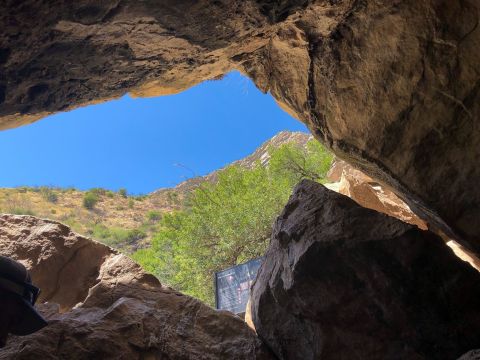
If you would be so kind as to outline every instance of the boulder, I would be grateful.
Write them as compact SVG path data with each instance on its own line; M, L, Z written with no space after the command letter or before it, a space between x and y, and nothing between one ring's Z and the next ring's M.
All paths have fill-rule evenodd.
M434 234L375 211L363 208L347 197L329 190L320 184L304 180L296 188L284 210L275 223L271 243L252 289L251 302L253 320L257 333L280 359L455 359L480 345L480 273L454 255L441 238Z
M34 284L38 285L43 291L39 301L39 309L49 321L49 326L34 334L23 337L11 337L6 347L0 350L0 359L196 359L273 359L271 355L255 334L241 319L227 312L216 311L197 300L161 285L155 277L144 272L141 267L130 259L110 248L74 233L66 226L56 222L28 216L0 215L0 254L11 257L23 263L30 269Z

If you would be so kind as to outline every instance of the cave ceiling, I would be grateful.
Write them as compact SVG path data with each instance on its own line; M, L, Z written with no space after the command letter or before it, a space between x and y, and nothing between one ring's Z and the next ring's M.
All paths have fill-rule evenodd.
M6 0L0 6L0 130L27 124L53 113L112 99L127 94L143 97L177 93L207 79L217 79L235 68L249 76L262 91L271 93L281 107L306 124L314 135L337 155L393 189L432 227L440 230L478 253L480 249L480 191L476 184L480 181L480 125L478 119L480 101L480 57L479 0L379 0L375 1L347 0L314 1L302 0L198 0L106 0L102 1Z

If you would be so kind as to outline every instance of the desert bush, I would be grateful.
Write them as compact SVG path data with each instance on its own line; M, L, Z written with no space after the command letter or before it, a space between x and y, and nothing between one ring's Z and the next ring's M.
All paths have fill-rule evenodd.
M83 200L83 205L86 209L91 210L94 208L98 201L99 201L98 196L96 193L89 191L85 193Z
M58 200L58 196L55 191L51 188L44 186L40 188L40 193L43 198L47 201L52 203L56 203Z
M153 210L151 210L147 212L146 217L148 221L153 222L159 221L161 218L161 214L159 211Z
M11 214L20 215L30 215L35 216L36 214L33 210L25 208L14 208L9 211Z
M91 236L96 239L109 246L115 247L121 249L122 249L126 246L135 244L138 241L146 237L146 233L140 229L125 229L114 227L110 228L102 224L95 224L91 231Z
M127 196L127 190L125 188L121 188L118 190L118 194L123 197L126 198Z

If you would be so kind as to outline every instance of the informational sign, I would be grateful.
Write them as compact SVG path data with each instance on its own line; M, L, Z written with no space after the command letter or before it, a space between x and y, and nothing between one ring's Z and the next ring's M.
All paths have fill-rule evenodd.
M218 309L231 311L233 313L240 314L245 312L250 293L250 287L256 276L259 268L262 262L262 258L261 258L251 260L246 263L238 265L222 271L215 273L216 308Z

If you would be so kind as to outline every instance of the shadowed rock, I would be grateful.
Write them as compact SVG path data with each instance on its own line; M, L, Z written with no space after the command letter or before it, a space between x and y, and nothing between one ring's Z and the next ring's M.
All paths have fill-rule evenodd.
M479 309L480 289L480 274L468 264L457 258L438 236L372 210L363 208L350 199L327 189L319 184L305 180L298 185L275 225L269 250L252 289L251 307L256 331L280 359L455 359L480 344L480 313Z

